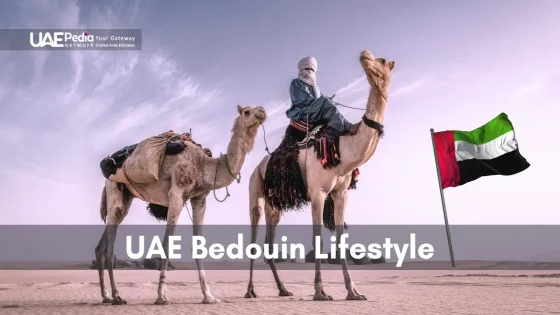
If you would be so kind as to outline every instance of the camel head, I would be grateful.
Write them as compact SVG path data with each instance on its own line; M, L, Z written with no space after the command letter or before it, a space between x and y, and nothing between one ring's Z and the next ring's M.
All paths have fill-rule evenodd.
M240 124L241 127L245 129L250 129L256 131L261 124L267 119L267 114L264 108L260 106L253 108L249 107L251 106L244 107L238 104L237 109L240 116L237 119L237 124Z
M265 110L262 106L258 106L253 108L249 106L244 107L238 104L237 108L239 115L236 119L232 130L235 135L245 138L251 143L250 148L252 148L252 144L258 132L258 128L262 125L267 118L267 114Z
M391 76L391 72L395 66L395 61L388 61L384 58L381 57L375 58L371 52L364 50L360 55L360 62L366 74L369 83L372 87L376 87L378 89L384 94L386 94L390 83Z

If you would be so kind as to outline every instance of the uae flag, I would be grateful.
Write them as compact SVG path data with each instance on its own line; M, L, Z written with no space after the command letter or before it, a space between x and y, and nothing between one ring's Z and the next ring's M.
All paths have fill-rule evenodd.
M526 170L530 165L520 153L513 126L505 113L502 113L484 125L471 131L450 130L434 133L434 142L440 173L442 189L460 186L484 176L501 175L512 175Z

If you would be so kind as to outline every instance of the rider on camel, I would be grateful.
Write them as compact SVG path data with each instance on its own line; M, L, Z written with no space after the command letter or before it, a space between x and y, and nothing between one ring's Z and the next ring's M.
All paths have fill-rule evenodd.
M308 56L302 59L298 62L298 77L292 80L290 86L291 107L286 111L286 115L290 120L290 125L286 131L287 136L291 127L305 133L309 132L315 127L319 125L324 125L331 128L341 134L356 134L359 124L352 124L345 119L336 107L337 103L331 99L335 96L329 97L321 93L316 81L317 63L316 58ZM348 189L356 189L356 184L358 180L359 170L355 169L352 174L352 180Z
M321 93L316 81L317 63L315 57L305 57L299 61L298 66L299 73L297 78L293 79L290 85L291 106L286 112L286 116L291 120L290 124L299 130L307 132L307 126L310 129L318 125L325 125L334 129L342 134L346 133L355 134L358 128L358 124L353 125L349 122L341 115L332 99Z

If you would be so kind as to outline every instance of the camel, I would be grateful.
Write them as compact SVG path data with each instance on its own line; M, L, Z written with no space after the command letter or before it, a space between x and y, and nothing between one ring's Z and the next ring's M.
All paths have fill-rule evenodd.
M102 220L106 223L105 230L95 250L95 254L98 262L99 281L103 303L111 303L115 305L127 304L126 300L122 299L118 291L113 273L114 245L118 227L127 214L134 198L150 203L150 212L154 217L167 221L163 245L165 257L168 257L168 237L174 234L181 211L186 202L190 201L192 209L193 235L201 235L206 206L206 198L211 191L229 186L236 178L235 174L239 174L247 154L252 150L259 126L267 119L266 110L260 106L254 108L237 105L239 115L234 121L231 138L225 155L215 158L207 157L203 149L188 141L184 150L177 155L165 155L157 182L150 184L137 184L133 185L106 180L102 193L100 212ZM202 261L197 258L196 263L199 275L199 280L204 298L202 302L206 305L221 302L213 296L206 281ZM168 260L162 259L156 305L170 304L166 296L166 275ZM107 265L113 298L110 298L104 284L104 265Z
M390 83L391 73L395 66L395 62L380 58L376 58L368 51L362 51L359 58L361 65L365 72L370 88L369 95L365 112L356 134L339 136L340 164L329 169L325 169L318 159L313 147L300 149L295 162L295 166L299 165L301 172L303 190L302 194L307 203L311 203L313 230L313 240L321 236L321 221L332 231L336 230L336 234L338 243L345 227L344 217L347 203L349 184L351 180L352 171L370 160L376 149L383 132L383 123L387 101L388 88ZM274 243L275 230L280 220L282 209L276 209L268 203L264 195L266 170L271 156L267 155L256 167L250 178L249 189L249 207L251 227L251 243L256 243L259 223L264 211L266 226L266 234L265 243L269 244ZM358 292L348 271L348 265L345 258L340 258L347 291L347 300L366 300L366 297ZM321 259L315 259L314 300L324 301L333 299L331 295L326 294L323 287L321 275ZM267 259L275 280L280 296L293 296L291 292L287 291L279 277L275 264L274 259ZM249 281L245 298L257 298L253 283L253 276L254 260L251 260ZM330 211L335 213L327 214L325 209L327 197L331 197L331 204ZM313 252L317 252L315 241L313 241ZM329 224L329 216L335 222Z

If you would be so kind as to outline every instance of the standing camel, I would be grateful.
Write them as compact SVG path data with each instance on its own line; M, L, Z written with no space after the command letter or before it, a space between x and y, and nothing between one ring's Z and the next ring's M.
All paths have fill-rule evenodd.
M241 169L247 153L252 150L259 126L266 120L267 114L263 107L242 107L238 105L239 116L235 119L230 140L226 154L216 158L208 157L202 149L189 141L184 150L176 155L165 155L160 171L158 181L152 184L124 184L106 180L102 194L100 211L102 219L107 225L95 252L98 264L100 286L103 303L111 303L116 306L128 303L120 297L113 274L114 246L118 226L126 216L134 198L150 203L150 213L157 218L167 220L167 225L163 243L166 259L168 255L168 237L174 233L183 206L189 199L193 210L193 235L202 235L201 231L206 209L206 198L210 191L226 187L232 183ZM166 288L166 275L168 260L162 259L156 305L170 304L165 294ZM218 303L219 299L213 297L206 281L202 261L197 258L196 263L205 304ZM108 269L112 293L112 298L109 297L104 284L104 264Z
M289 201L279 201L288 204L300 198L300 204L294 206L299 208L303 202L311 203L313 230L313 251L317 254L315 240L317 236L321 237L321 221L332 230L336 230L337 242L339 244L344 227L344 216L347 204L348 190L353 171L367 162L374 154L383 131L383 123L387 102L388 87L390 83L391 73L395 66L395 62L380 58L376 58L368 51L363 51L359 59L371 87L365 113L355 135L343 135L338 140L340 163L331 168L323 167L313 147L300 149L289 168L293 169L299 167L301 173L296 175L302 179L301 188L290 197L279 197ZM275 230L284 209L278 209L271 205L265 192L269 183L267 169L270 165L271 156L266 156L255 169L250 178L249 188L250 200L251 242L256 243L259 222L264 211L266 223L266 234L265 243L274 243ZM346 258L340 258L347 291L347 300L365 300L368 299L357 291L349 273ZM321 273L321 259L315 259L315 292L313 300L332 300L331 296L326 294L323 288ZM279 278L274 259L267 259L281 296L292 296L291 292L287 291ZM254 259L250 261L250 276L245 298L256 298L253 282ZM297 191L298 187L284 188L290 184L283 180L282 188L276 190L278 196L284 194L291 189ZM334 217L334 222L327 222Z

